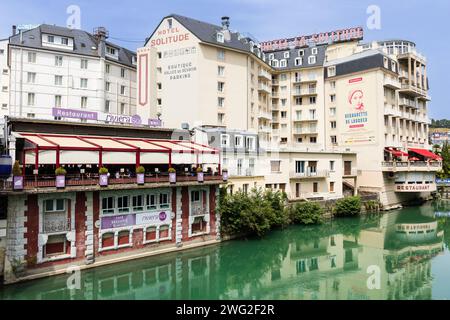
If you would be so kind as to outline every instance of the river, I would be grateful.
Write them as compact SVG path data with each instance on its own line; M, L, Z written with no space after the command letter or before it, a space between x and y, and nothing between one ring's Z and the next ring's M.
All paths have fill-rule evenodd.
M228 241L217 245L81 271L80 289L68 289L67 284L70 275L59 276L21 283L0 288L0 299L178 299L314 299L392 300L413 299L450 299L450 202L442 202L390 212L384 215L372 215L359 218L337 219L318 226L293 226L283 230L273 231L263 239L248 239Z

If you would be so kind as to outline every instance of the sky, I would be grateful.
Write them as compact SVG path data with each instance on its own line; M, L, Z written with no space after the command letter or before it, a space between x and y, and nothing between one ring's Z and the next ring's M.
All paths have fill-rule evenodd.
M431 118L439 119L444 118L450 119L450 109L447 101L448 75L450 68L450 28L448 23L450 8L450 0L256 0L167 0L151 1L135 0L131 1L115 0L46 0L0 0L0 39L10 37L12 25L45 23L66 26L69 15L66 9L73 4L80 8L81 29L91 32L95 27L104 26L109 30L110 41L133 50L143 45L145 38L149 36L164 16L174 13L191 17L203 21L220 25L220 17L230 16L230 27L233 31L248 32L261 41L312 34L357 26L363 26L365 30L365 41L399 39L409 40L415 42L418 50L428 58L428 71L431 101L429 113ZM379 28L368 28L367 22L374 12L366 13L370 5L376 5L380 10Z

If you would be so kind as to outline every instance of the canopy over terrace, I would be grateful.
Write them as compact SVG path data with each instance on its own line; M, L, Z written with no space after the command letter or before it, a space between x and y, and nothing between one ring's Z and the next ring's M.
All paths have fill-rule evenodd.
M40 165L53 165L57 167L65 165L87 165L98 164L98 166L115 165L127 165L166 164L170 167L174 165L194 165L217 164L220 173L220 157L219 150L203 145L188 141L135 138L110 137L98 136L22 133L16 133L16 138L23 138L25 142L23 157L23 165L35 165L36 169Z

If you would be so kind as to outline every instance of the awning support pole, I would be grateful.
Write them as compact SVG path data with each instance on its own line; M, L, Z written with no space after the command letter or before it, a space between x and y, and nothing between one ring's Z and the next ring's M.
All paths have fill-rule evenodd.
M103 165L102 157L103 149L104 148L100 147L99 156L99 167L100 169Z
M39 148L40 147L36 146L35 151L35 170L38 170L39 164Z
M56 168L59 168L60 166L60 149L59 144L56 149Z
M170 151L169 154L169 168L172 168L172 151Z
M140 166L140 147L136 152L136 168Z

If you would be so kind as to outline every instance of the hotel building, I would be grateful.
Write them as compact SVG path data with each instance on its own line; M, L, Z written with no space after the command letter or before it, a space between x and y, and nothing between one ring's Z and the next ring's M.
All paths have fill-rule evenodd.
M139 121L136 117L132 118L136 113L136 53L116 45L108 41L108 31L104 28L96 28L93 34L84 31L43 24L33 28L19 31L14 26L12 36L7 40L0 42L0 57L2 68L2 90L0 97L2 105L0 115L52 120L91 122L130 123ZM3 80L4 74L8 75L7 79Z
M398 41L363 43L363 28L356 28L301 37L259 43L252 37L231 30L229 17L222 18L222 27L177 15L170 15L163 19L148 39L145 47L138 49L138 78L137 113L142 117L152 118L160 116L167 127L194 126L218 126L233 130L249 131L258 134L260 146L267 151L284 153L288 164L285 172L295 171L297 161L316 162L327 154L340 153L342 162L345 153L357 154L350 171L357 169L358 183L353 180L354 188L364 192L377 193L386 210L415 198L426 197L435 190L435 172L441 169L440 158L428 151L428 127L430 122L427 116L428 84L425 58L417 52L414 42ZM308 193L321 194L318 190L329 191L331 187L328 180L328 188L316 188L308 182L301 189ZM281 182L268 181L266 185L291 185L291 199L294 186L287 173ZM328 167L328 161L339 161L331 156L323 162L322 170ZM297 152L305 155L292 159L292 152Z

